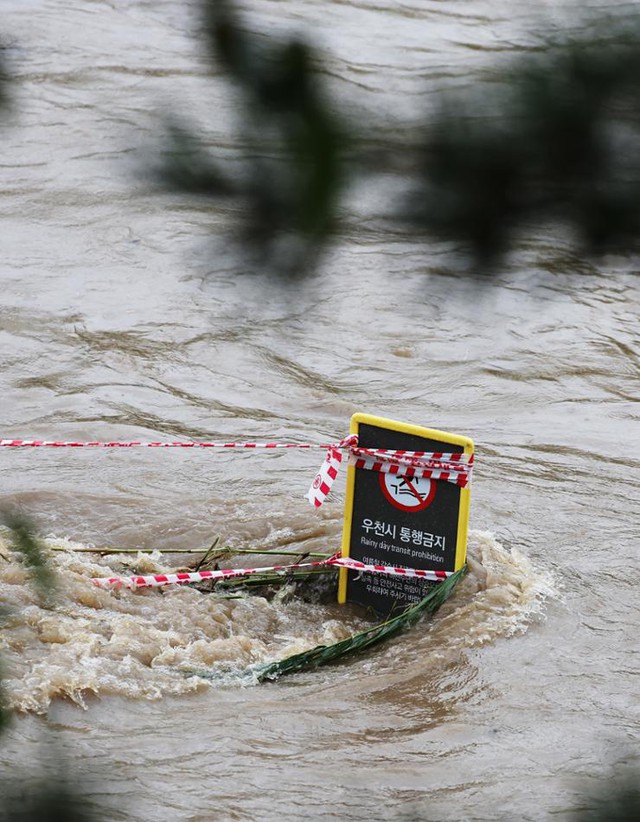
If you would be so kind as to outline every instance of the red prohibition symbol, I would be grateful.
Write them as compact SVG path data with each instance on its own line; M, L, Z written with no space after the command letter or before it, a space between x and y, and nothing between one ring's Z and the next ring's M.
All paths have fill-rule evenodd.
M380 473L379 478L380 485L384 496L393 506L401 510L411 512L418 512L427 508L433 501L436 489L436 484L434 480L421 477L414 477L410 478L387 473Z

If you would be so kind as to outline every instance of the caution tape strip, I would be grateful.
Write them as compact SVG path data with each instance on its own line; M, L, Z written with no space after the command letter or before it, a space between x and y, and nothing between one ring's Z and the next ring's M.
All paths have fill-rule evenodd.
M181 584L198 582L208 580L228 579L236 577L245 577L255 574L272 572L285 574L292 570L322 566L328 564L327 560L315 561L315 562L252 568L236 569L221 569L208 571L190 572L179 572L171 574L140 575L125 577L117 576L101 578L92 578L92 582L99 587L117 589L123 587L133 589L143 587L159 587L170 584Z
M122 442L25 440L21 439L0 439L0 447L24 447L123 448L145 447L152 448L253 449L306 449L321 448L328 452L311 485L306 497L314 507L320 507L330 492L346 453L350 464L356 468L409 477L418 477L451 482L464 489L472 482L473 454L377 449L358 447L358 435L352 434L339 442L331 444L233 442L229 443L209 442Z
M320 507L330 491L343 459L343 451L347 451L349 464L358 469L370 470L409 478L418 477L451 482L462 488L468 487L471 481L474 458L473 454L461 452L448 453L364 448L358 446L358 435L352 435L339 443L328 447L327 454L307 494L307 498L314 507Z
M161 448L195 448L254 449L274 449L278 448L309 449L317 448L326 449L334 446L325 444L275 443L233 442L228 443L195 441L191 442L179 441L152 441L148 442L138 441L66 441L11 439L0 439L0 447L49 447L60 448L64 447L83 448L133 448L138 447Z
M264 573L272 573L285 574L293 570L325 566L343 568L365 572L424 579L439 582L451 576L453 572L416 569L394 566L374 565L366 564L337 554L324 560L286 565L238 569L221 569L209 571L189 572L179 572L167 574L139 575L126 577L118 576L95 578L91 580L98 587L110 589L152 587L160 587L172 584L185 584L204 581L244 577Z
M431 581L442 581L453 574L455 572L416 569L397 566L389 566L368 564L346 557L338 557L327 562L327 564L367 573L376 573L388 575L400 576L408 578L419 578Z

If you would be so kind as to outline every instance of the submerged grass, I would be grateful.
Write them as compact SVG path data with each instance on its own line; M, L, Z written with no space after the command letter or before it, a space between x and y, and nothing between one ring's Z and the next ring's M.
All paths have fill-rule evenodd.
M332 644L316 646L306 651L279 660L251 665L243 671L221 670L217 667L211 670L190 670L187 675L210 679L245 679L255 682L273 680L290 673L319 666L366 649L394 635L413 624L423 616L435 613L451 594L457 583L466 572L466 566L445 580L434 585L422 600L370 627ZM325 602L329 588L334 599L337 568L320 564L316 567L299 568L294 564L285 569L275 571L258 569L250 576L206 582L196 588L203 593L214 592L230 598L243 597L257 589L261 595L278 597L296 595L308 601ZM21 553L33 576L33 580L45 601L52 585L52 572L47 565L31 524L26 521L3 513L3 519L13 538L13 548ZM281 550L243 549L220 545L221 538L217 537L211 545L201 550L201 557L196 561L198 568L215 563L220 559L243 554L293 555L299 563L310 557L328 558L329 554ZM2 701L0 692L0 726L2 718ZM93 548L86 553L102 552Z
M333 644L317 646L307 651L295 654L282 660L252 665L243 672L243 676L258 682L277 679L281 676L309 668L314 668L366 649L394 635L403 629L415 624L422 616L434 614L451 594L457 583L466 574L466 565L450 577L439 583L419 602L406 608L395 616ZM219 679L219 673L212 671L191 671L189 675L196 675L205 679Z

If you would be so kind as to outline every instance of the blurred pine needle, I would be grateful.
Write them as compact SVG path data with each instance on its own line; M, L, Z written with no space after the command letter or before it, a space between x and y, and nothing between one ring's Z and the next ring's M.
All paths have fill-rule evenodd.
M21 556L23 562L27 567L32 578L42 606L49 604L54 587L54 574L47 563L45 555L37 538L35 526L25 514L12 511L6 510L0 512L0 521L9 531L9 548Z

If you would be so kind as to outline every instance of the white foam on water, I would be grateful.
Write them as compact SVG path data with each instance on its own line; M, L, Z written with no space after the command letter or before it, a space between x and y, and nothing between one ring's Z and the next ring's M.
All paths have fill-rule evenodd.
M232 599L184 586L170 586L166 588L111 591L95 587L90 578L123 573L161 573L172 569L160 553L101 557L67 540L51 538L44 541L57 578L55 599L48 607L41 604L22 562L0 541L0 599L8 612L0 645L5 673L5 688L9 703L18 711L44 712L53 698L67 698L83 706L89 694L155 699L170 694L183 694L212 686L210 682L187 674L196 670L220 671L219 681L250 681L237 675L251 664L283 659L321 644L335 643L367 625L352 615L336 621L326 608L293 599L287 603L254 595ZM507 551L489 532L471 532L469 543L469 573L439 613L428 636L434 652L457 646L475 646L522 631L544 612L544 600L556 592L550 575L537 571L527 557L516 550Z
M505 637L524 632L530 624L544 617L546 599L558 597L558 587L550 571L538 568L528 557L516 548L507 549L489 531L473 531L469 533L468 556L469 572L457 588L456 595L441 608L438 617L436 631L448 634L448 645L463 645L467 647L476 647L500 637Z

